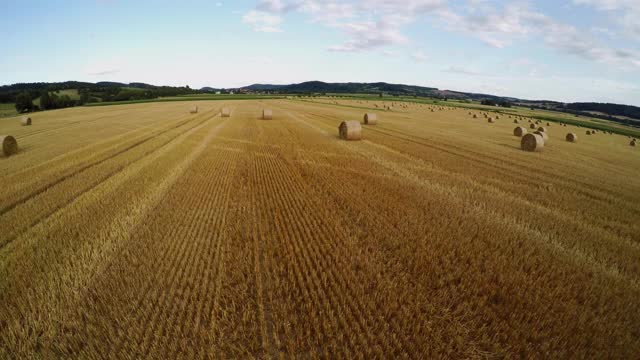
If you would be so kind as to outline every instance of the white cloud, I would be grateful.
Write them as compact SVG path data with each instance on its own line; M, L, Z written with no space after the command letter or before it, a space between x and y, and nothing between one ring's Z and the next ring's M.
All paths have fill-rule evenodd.
M579 5L590 6L598 10L613 13L612 17L616 23L621 25L625 33L634 39L640 38L640 1L636 0L573 0L574 4Z
M335 25L349 35L349 40L340 45L330 47L329 50L334 51L354 52L361 51L365 51L391 45L405 44L409 41L401 32L397 24L384 19L376 22L358 22Z
M633 50L612 48L598 43L595 39L593 31L583 30L556 20L540 12L531 9L526 2L513 3L502 6L483 0L466 0L462 5L445 0L346 0L342 1L298 0L260 0L255 8L244 15L243 21L253 26L258 31L279 32L283 14L294 12L307 14L312 21L341 31L347 36L343 43L329 47L329 51L352 52L364 52L395 45L408 45L412 41L404 34L404 28L420 20L436 20L446 31L457 32L477 39L495 48L505 48L517 42L539 38L548 46L567 54L627 69L640 67L639 54ZM639 6L631 7L639 0L573 0L573 4L593 6L603 10L627 10L621 21L626 27L627 32L640 35Z
M278 0L262 0L257 3L256 9L260 11L281 14L298 9L302 3L301 1L294 1L294 2Z
M114 57L109 59L101 59L97 61L90 62L86 64L83 71L86 75L95 76L103 76L112 75L116 74L120 72L125 68L125 64L124 60L118 57Z
M638 0L573 0L573 3L579 5L589 5L594 7L600 10L615 10L627 8L630 8L634 6L638 6Z
M449 73L468 76L476 76L491 77L495 75L493 75L476 70L468 67L452 65L444 69L443 71Z
M429 59L429 57L423 52L421 51L417 51L411 54L411 58L415 61L421 63L427 62Z
M282 18L278 15L272 14L268 12L256 10L251 10L243 16L242 21L246 24L250 25L255 31L262 32L281 32L280 26L282 22Z
M445 28L451 31L460 32L479 39L492 46L499 48L505 47L518 40L536 37L541 37L546 45L568 54L603 63L629 68L638 67L638 54L631 50L615 49L598 44L589 33L580 30L573 26L561 23L544 14L531 10L527 6L520 4L512 4L506 6L502 11L493 8L467 15L460 15L447 11L441 18Z

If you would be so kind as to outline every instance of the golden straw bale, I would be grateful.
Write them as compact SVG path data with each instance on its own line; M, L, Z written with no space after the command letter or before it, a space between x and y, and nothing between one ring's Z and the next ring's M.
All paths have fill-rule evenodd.
M522 127L516 127L514 130L514 136L522 137L523 136L526 134L527 134L527 132L526 128Z
M533 134L527 134L522 137L521 142L521 149L525 151L534 152L539 152L543 150L544 146L544 140L541 135Z
M377 124L377 115L374 113L366 113L364 116L364 123L367 125L373 125Z
M344 121L340 124L339 129L339 134L341 139L348 140L361 140L362 134L362 128L360 122L351 120L349 121Z
M0 135L0 142L2 145L2 153L7 157L16 153L17 153L18 149L18 145L16 140L13 136L7 135Z

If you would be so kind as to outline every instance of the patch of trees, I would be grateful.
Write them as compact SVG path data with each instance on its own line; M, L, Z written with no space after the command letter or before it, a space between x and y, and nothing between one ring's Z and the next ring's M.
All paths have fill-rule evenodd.
M185 95L199 93L188 86L181 87L157 86L141 83L126 84L114 82L105 82L91 83L70 81L59 83L22 83L4 86L0 86L0 103L16 103L17 98L21 94L21 104L20 108L29 109L24 111L36 110L36 106L29 106L24 93L28 93L32 101L46 93L51 97L55 92L63 90L78 90L80 100L74 100L61 94L56 100L45 99L45 106L41 109L51 109L85 104L96 101L125 101L149 99L160 97Z
M15 102L15 106L16 110L18 113L29 112L34 110L34 106L32 97L30 93L25 91L20 93L16 96Z
M566 104L566 108L570 110L578 111L583 112L599 112L607 115L616 116L622 116L636 119L640 119L640 107L625 105L606 103L597 103L587 102L585 103L574 103Z
M484 99L481 101L481 105L493 106L497 106L510 108L512 105L509 101L503 100L498 101L491 99Z
M81 100L74 100L69 96L65 94L59 95L54 92L50 94L48 91L44 91L40 97L40 101L39 110L48 110L65 108L83 104Z

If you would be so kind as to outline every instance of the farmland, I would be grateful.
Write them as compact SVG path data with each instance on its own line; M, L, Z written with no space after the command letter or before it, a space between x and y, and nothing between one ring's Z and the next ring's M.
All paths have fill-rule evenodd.
M20 126L16 118L0 119L0 134L11 134L19 141L20 153L0 160L0 358L95 358L104 353L116 358L475 358L480 357L535 358L639 358L640 349L640 154L624 135L601 133L587 137L583 128L549 123L549 141L540 153L521 152L519 138L513 136L514 120L505 112L490 125L479 110L415 104L383 112L383 101L345 100L304 101L281 99L181 101L76 108L35 113L32 126ZM378 125L363 127L363 141L341 141L336 132L341 120L361 120L365 110L378 112ZM259 120L264 108L273 109L274 120ZM563 141L568 131L579 135L576 144ZM221 107L232 109L231 118L220 117ZM198 105L199 113L190 115L188 108Z
M17 114L15 107L15 105L11 103L0 103L0 118L14 116Z

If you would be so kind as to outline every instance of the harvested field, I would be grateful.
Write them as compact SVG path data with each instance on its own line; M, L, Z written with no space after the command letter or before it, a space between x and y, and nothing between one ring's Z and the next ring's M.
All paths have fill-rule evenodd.
M19 153L0 161L0 358L153 358L534 358L638 358L640 354L640 154L623 135L595 136L573 143L565 141L566 132L579 133L577 126L549 133L550 142L538 153L522 151L511 121L498 121L490 126L470 118L466 109L396 106L378 125L362 127L362 141L341 141L337 129L342 120L361 120L364 112L391 105L386 102L325 104L291 100L259 100L251 101L198 101L198 114L185 112L196 103L172 102L70 109L39 113L36 125L23 127L16 118L0 119L0 134L13 134L20 146ZM277 121L259 120L265 107L277 113ZM223 119L221 109L228 108L234 117Z

